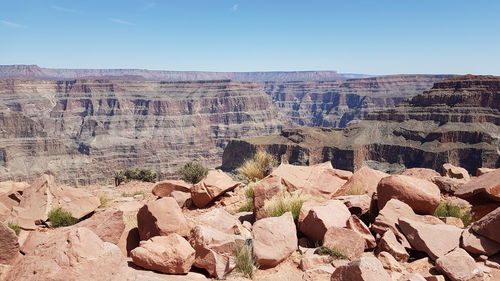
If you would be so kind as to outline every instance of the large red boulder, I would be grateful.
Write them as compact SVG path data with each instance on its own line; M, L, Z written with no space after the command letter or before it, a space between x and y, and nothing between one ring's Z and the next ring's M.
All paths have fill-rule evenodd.
M360 220L357 216L353 215L347 220L346 224L348 229L352 230L360 235L365 241L365 249L371 249L376 247L376 242L375 238L370 231L367 225Z
M171 193L175 191L190 193L192 185L192 184L186 182L182 180L165 180L163 181L158 182L153 186L152 193L155 195L159 197L167 197L171 196Z
M320 204L310 207L306 205L301 208L309 208L304 217L303 218L299 217L299 230L312 241L317 242L321 242L327 230L331 227L345 227L348 219L351 215L347 207L339 200L330 200Z
M108 242L115 244L118 244L121 236L122 236L125 229L125 225L123 217L123 211L114 209L102 210L104 211L97 212L91 217L77 224L76 226L85 227L91 230L99 236L103 241Z
M384 268L381 262L377 258L373 257L363 257L359 259L354 261L353 261L346 265L338 267L336 269L332 275L330 281L335 281L392 281L391 277Z
M432 169L424 168L411 168L402 172L401 175L412 176L421 179L429 181L432 181L434 177L437 177L442 176L439 173Z
M326 232L324 236L323 242L323 246L333 250L337 251L346 256L349 260L353 260L359 258L363 254L365 247L365 241L361 235L351 229L335 227L330 227Z
M472 225L472 230L477 233L499 243L500 243L500 206L494 210Z
M264 267L273 267L277 265L297 250L298 244L296 228L291 212L288 212L279 217L270 217L259 220L254 224L252 229L253 239L253 252L257 263Z
M383 209L387 202L392 199L397 199L409 205L415 212L423 214L433 214L440 201L440 191L437 185L428 181L409 176L399 175L394 175L381 179L377 187L378 203L379 209Z
M194 185L191 189L191 197L193 202L196 206L200 208L205 206L211 202L216 198L226 192L232 190L241 184L240 182L236 182L227 174L220 170L212 170L208 172L207 176L198 183Z
M380 180L385 177L389 176L389 174L376 170L370 168L365 165L355 172L344 185L341 189L342 192L337 193L337 195L350 194L367 194L370 198L377 190L377 186Z
M443 176L446 176L451 178L462 179L466 181L470 181L470 176L467 170L461 167L459 167L455 166L450 163L444 163L442 167L442 172Z
M0 264L10 264L15 261L19 254L19 247L18 238L15 232L7 226L0 222Z
M271 198L279 193L285 189L286 189L282 183L281 177L274 175L270 175L265 178L255 183L253 192L254 196L253 200L255 216L255 219L258 220L265 217L265 213L262 208L264 207L265 201Z
M463 249L458 248L448 253L437 259L436 264L436 268L447 276L450 280L455 281L473 281L486 280L486 277L483 271L477 265L473 258Z
M141 240L147 240L155 236L167 235L172 233L176 233L184 237L187 237L189 233L189 229L187 221L183 214L181 209L173 198L169 197L165 197L158 200L149 202L142 207L137 214L137 220L139 232Z
M455 195L459 197L467 200L474 203L479 202L483 204L487 201L491 201L495 202L500 207L500 168L475 178L464 184L455 191Z
M468 230L464 230L461 239L461 247L471 254L492 256L493 255L500 251L500 244L490 239L478 234L474 233L471 229L466 229Z

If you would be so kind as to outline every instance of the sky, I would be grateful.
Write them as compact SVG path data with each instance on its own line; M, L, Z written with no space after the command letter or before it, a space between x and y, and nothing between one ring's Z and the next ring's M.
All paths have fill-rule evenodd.
M412 73L483 74L500 75L500 0L254 0L0 0L0 64L36 64L42 67L59 68L131 68L173 70L223 71L273 71L336 70L343 73L388 74Z

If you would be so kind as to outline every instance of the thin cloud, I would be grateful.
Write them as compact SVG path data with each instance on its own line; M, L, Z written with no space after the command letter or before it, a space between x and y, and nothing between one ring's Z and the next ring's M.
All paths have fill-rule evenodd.
M52 5L51 8L57 11L71 13L76 13L79 11L74 9L73 9L60 6L56 5Z
M0 23L5 26L16 28L23 28L26 26L13 22L4 20L0 20Z
M237 11L239 8L239 4L235 4L232 6L232 10L234 11Z
M136 24L125 20L124 20L116 18L110 18L111 21L115 23L124 25L128 25L132 26Z
M149 2L148 4L144 6L142 10L148 10L157 6L157 2Z

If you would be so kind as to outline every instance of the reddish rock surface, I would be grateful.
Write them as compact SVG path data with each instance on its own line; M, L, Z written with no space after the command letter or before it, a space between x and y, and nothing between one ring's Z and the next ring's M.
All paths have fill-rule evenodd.
M411 176L393 175L382 179L379 183L377 188L378 202L379 209L383 209L387 202L392 199L397 199L409 205L415 212L423 214L433 214L440 201L440 190L436 185L429 181L423 180Z
M257 220L265 217L265 213L262 209L264 206L265 201L287 188L282 185L281 181L281 177L273 175L270 175L254 184L254 196L253 200L255 216Z
M166 235L172 233L176 233L184 237L188 237L189 229L187 222L180 208L175 200L170 197L165 197L158 200L147 203L140 209L137 215L137 220L139 232L141 240L147 240L155 236Z
M19 247L18 238L15 232L7 226L0 222L0 264L12 264L19 255Z
M401 175L412 176L423 180L432 181L434 177L437 177L442 176L439 173L432 169L424 168L411 168L402 172Z
M324 236L323 242L323 246L324 246L330 249L338 251L344 255L350 260L354 260L360 257L364 251L365 247L365 241L363 237L359 234L351 229L335 227L329 227Z
M476 222L472 225L472 230L477 233L497 242L500 243L500 207L496 208L496 209L485 216L480 220Z
M491 256L500 251L500 244L490 239L475 233L470 229L466 229L468 230L464 230L461 239L461 247L471 254Z
M354 281L392 281L391 277L385 270L383 266L379 260L373 257L364 257L352 262L347 265L338 267L334 272L331 277L331 281L347 281L345 280Z
M171 196L172 191L179 191L189 193L191 190L192 184L190 184L184 181L180 180L165 180L155 183L155 184L152 191L153 194L160 197L166 197Z
M205 206L212 201L217 197L225 192L232 190L241 184L235 181L225 173L220 170L212 170L208 172L207 176L198 183L193 186L191 190L191 197L195 205L200 208Z
M437 259L436 264L437 269L444 273L450 280L455 281L466 281L485 280L486 278L483 271L477 266L474 260L465 250L459 248Z
M378 246L378 250L387 252L393 256L396 260L400 262L404 262L408 261L409 255L406 250L404 246L398 241L394 233L389 228L383 235L379 242Z
M455 166L450 163L444 163L442 167L442 174L445 176L452 178L458 179L462 179L466 181L470 181L470 176L467 170L461 167L459 167Z
M462 198L475 203L476 202L486 203L489 201L495 201L500 207L500 168L490 172L473 179L466 183L456 190L455 195Z
M312 241L321 242L327 230L331 227L345 227L348 219L351 215L346 206L340 200L330 200L318 205L314 206L309 209L303 220L299 220L299 230L304 234Z
M77 226L81 227L85 227L91 230L105 242L109 242L117 245L125 229L125 225L123 217L123 211L114 209L108 209L110 210L105 210L95 213L92 217L77 224Z
M346 225L348 229L352 230L361 236L365 241L365 249L372 249L376 247L376 242L375 238L372 234L369 229L357 216L353 215L347 220Z
M345 193L354 192L367 194L370 198L377 190L377 186L380 180L385 177L390 176L383 172L375 170L365 166L361 167L361 168L354 172L353 176L350 178L342 188L342 191Z

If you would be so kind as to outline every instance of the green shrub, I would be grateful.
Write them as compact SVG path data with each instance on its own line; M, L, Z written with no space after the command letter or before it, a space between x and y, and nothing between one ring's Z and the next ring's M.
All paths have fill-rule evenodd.
M201 181L208 173L208 168L207 168L201 164L195 161L191 161L183 165L178 171L181 177L184 181L189 182L193 184L195 184Z
M307 199L305 196L296 194L291 194L285 191L280 192L280 193L265 201L263 209L266 217L278 217L289 211L292 213L295 222L297 222L300 211L303 204Z
M12 229L16 234L17 235L19 235L21 231L21 227L18 225L11 222L9 222L8 225L8 227Z
M448 202L441 202L436 209L434 215L437 217L453 217L460 218L462 221L465 227L469 226L472 222L472 218L470 212L470 210L465 207L455 204Z
M251 279L253 278L255 271L258 267L253 256L252 246L246 243L241 246L236 248L233 253L235 257L235 269L239 272L243 273L247 277Z
M48 219L53 227L69 226L74 224L78 222L78 219L74 218L70 212L63 209L59 207L50 211L48 215Z
M239 211L242 212L253 212L254 208L254 184L251 183L246 187L245 192L246 201L244 205L239 208Z
M115 184L118 185L122 183L125 183L134 180L142 181L147 182L155 182L157 175L155 172L150 169L142 168L138 168L134 169L126 169L118 171L115 175Z
M253 157L253 158L245 161L242 166L237 169L239 173L251 181L256 181L261 179L267 176L271 173L273 167L278 165L277 160L273 156L268 153L264 151L258 151Z
M340 250L331 248L324 246L319 246L314 252L314 254L323 255L327 255L337 259L347 259L347 256Z

